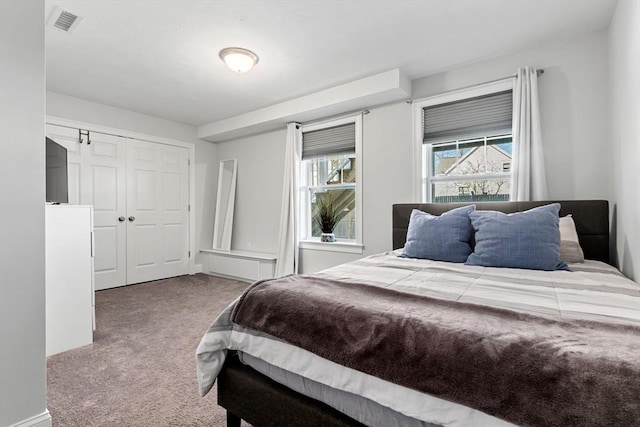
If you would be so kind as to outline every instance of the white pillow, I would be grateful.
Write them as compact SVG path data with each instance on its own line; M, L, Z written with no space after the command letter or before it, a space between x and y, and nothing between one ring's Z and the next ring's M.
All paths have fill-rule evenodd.
M559 226L561 238L560 249L560 259L566 263L579 263L584 262L584 256L582 248L580 246L578 237L574 222L570 214L559 219Z

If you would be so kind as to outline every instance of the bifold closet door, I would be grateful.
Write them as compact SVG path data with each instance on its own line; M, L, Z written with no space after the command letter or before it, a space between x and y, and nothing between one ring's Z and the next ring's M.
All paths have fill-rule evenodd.
M81 179L81 197L94 207L94 233L95 245L94 274L95 286L97 290L126 285L127 281L126 269L127 263L126 244L127 240L125 216L127 211L126 188L126 151L128 142L125 138L92 132L90 145L83 147L88 149L86 173Z
M92 132L80 140L79 129L47 124L47 136L67 148L69 195L69 204L94 205L95 271L95 289L99 290L152 280L188 274L189 256L189 223L188 152L185 148Z
M95 246L94 263L94 277L96 290L127 285L126 211L126 158L127 142L125 138L93 132L80 138L78 129L47 125L47 136L67 148L69 193L69 204L93 205L94 209L94 242Z
M188 238L189 234L188 219L189 200L188 195L188 150L184 148L130 139L127 155L127 283L135 283L188 274Z

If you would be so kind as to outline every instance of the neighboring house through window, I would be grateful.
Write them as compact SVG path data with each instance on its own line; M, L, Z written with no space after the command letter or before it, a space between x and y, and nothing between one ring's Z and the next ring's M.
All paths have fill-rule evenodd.
M436 96L414 103L416 122L420 124L420 128L416 130L420 153L421 187L421 201L437 203L480 201L508 201L509 197L511 177L510 173L512 156L512 117L513 113L512 96L512 78L506 80Z
M330 206L335 215L336 226L333 232L338 242L321 244L324 249L338 248L344 250L345 243L361 249L362 236L361 238L362 222L360 189L361 179L361 165L360 161L362 126L361 115L357 115L319 123L302 126L302 161L300 172L301 197L300 202L301 209L300 216L301 246L320 244L321 230L318 219L320 203Z

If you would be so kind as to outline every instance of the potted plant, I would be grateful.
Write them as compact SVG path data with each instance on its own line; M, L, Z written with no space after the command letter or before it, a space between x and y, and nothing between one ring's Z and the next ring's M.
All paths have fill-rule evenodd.
M337 223L338 212L334 205L334 199L327 194L316 194L317 215L313 218L322 232L321 237L321 242L335 242L336 238L333 232Z

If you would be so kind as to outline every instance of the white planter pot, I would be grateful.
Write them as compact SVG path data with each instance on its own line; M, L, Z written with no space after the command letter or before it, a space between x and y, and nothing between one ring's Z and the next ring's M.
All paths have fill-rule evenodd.
M321 236L321 242L335 242L336 240L334 233L322 233Z

